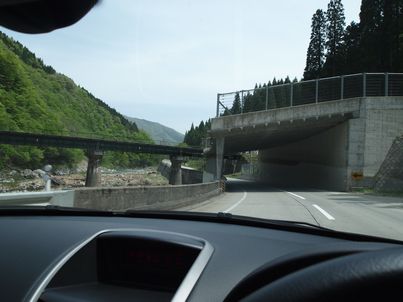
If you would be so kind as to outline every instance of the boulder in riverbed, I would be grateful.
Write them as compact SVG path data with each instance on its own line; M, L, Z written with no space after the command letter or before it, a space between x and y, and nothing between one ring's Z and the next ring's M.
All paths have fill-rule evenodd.
M38 177L32 170L28 169L23 169L25 170L22 170L20 174L21 174L21 176L27 179L33 179Z

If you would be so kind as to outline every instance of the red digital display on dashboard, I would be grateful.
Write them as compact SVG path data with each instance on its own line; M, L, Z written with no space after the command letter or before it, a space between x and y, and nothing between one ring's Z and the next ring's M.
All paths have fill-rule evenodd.
M122 236L123 237L112 237L100 238L97 243L98 278L101 282L139 288L156 289L170 291L174 291L177 289L191 267L200 251L199 249L195 248L167 242Z

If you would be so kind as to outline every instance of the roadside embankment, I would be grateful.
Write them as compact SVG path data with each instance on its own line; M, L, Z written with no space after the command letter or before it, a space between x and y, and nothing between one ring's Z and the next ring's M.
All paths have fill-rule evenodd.
M64 190L45 192L22 192L4 193L0 194L0 205L51 205L92 209L119 211L131 209L136 210L172 210L194 205L201 203L219 194L224 190L221 182L212 182L210 183L171 186L151 186L129 187L114 187L78 188L71 190Z

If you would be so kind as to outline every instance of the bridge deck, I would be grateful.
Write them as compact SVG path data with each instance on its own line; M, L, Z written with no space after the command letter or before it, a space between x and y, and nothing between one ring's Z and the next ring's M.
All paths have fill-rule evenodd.
M0 131L0 144L19 145L28 145L42 147L50 147L73 148L92 150L109 151L115 151L139 153L160 154L178 156L203 157L203 150L198 148L179 147L132 142L128 142L108 140L87 138L41 134L28 133L4 131Z

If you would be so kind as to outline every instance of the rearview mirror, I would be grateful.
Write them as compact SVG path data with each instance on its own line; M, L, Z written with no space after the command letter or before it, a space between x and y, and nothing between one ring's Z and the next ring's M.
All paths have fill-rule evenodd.
M98 2L98 0L0 0L0 25L12 30L20 32L33 34L49 32L60 28L69 26L75 23L88 13Z

